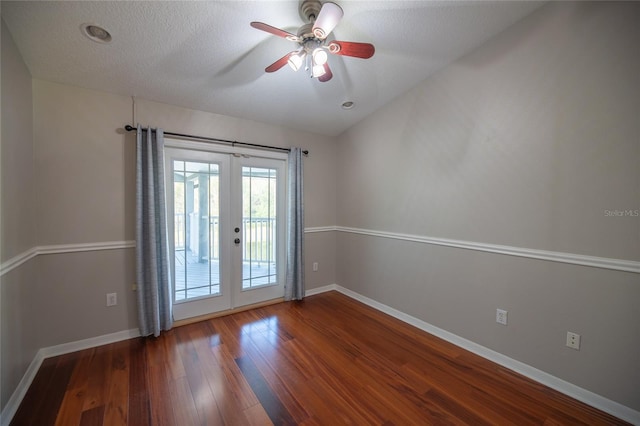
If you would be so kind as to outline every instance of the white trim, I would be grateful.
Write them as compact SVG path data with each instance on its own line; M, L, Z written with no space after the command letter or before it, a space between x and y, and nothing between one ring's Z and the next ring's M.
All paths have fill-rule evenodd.
M43 359L61 355L108 344L135 338L140 337L139 329L130 329L90 338L44 348L39 351L43 353Z
M305 228L304 232L307 233L313 233L328 232L335 231L338 229L334 226L325 226L321 227L313 227Z
M106 242L84 243L57 245L39 246L33 247L18 255L0 264L0 276L1 276L20 266L36 256L42 255L68 253L120 249L131 248L135 247L135 241L130 240L128 241L112 241Z
M621 404L579 387L540 370L461 337L432 325L428 323L355 292L339 285L334 285L336 290L343 294L426 332L516 372L537 382L587 404L633 424L640 424L640 412L634 410Z
M0 426L8 426L13 418L28 389L32 383L44 359L77 351L138 337L140 336L139 329L130 329L96 337L40 349L36 354L19 383L4 408L0 414Z
M320 287L311 289L305 291L305 297L311 296L322 293L330 291L337 290L338 285L334 284L324 286Z
M476 242L406 234L379 231L337 226L336 231L371 236L433 245L444 246L522 257L592 267L636 273L640 273L640 261L607 258L561 252L532 249Z
M36 375L44 359L40 349L36 354L36 355L28 367L20 382L7 402L4 408L0 414L1 421L0 426L8 426L13 418L28 389Z
M110 250L117 249L134 248L136 244L134 240L128 241L111 241L107 242L85 243L71 244L59 245L43 246L37 247L38 255L54 254L91 251Z
M4 262L0 266L0 276L1 276L20 266L38 255L37 247L33 247Z
M305 233L341 232L435 245L480 251L513 256L585 266L636 273L640 273L640 261L598 257L578 254L524 248L434 237L378 231L356 228L336 226L305 227ZM128 241L119 241L88 243L42 246L34 247L0 264L0 277L39 255L131 248L135 247L135 241Z

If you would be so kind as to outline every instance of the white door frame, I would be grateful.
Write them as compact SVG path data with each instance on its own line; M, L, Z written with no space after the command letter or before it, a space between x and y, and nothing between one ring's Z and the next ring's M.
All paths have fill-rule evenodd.
M220 164L220 199L228 202L221 202L220 221L220 295L200 298L174 303L174 320L180 320L283 297L286 265L285 253L286 237L286 166L287 154L283 153L171 139L165 139L165 165L168 225L169 229L170 247L174 248L173 193L173 160L186 159ZM236 245L232 242L236 237L233 229L242 225L242 169L243 165L277 169L277 215L278 219L277 234L277 284L263 286L242 290L242 260L241 245ZM171 252L171 270L175 277L175 255ZM172 288L172 297L175 301L175 292ZM235 201L231 200L236 193Z

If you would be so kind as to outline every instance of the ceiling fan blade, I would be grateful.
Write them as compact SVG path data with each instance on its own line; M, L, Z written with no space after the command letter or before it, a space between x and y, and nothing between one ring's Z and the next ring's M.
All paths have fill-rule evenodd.
M353 42L341 41L332 41L328 46L331 53L339 55L355 57L367 59L373 56L375 52L375 48L372 44L366 43Z
M287 64L290 57L297 52L293 51L288 53L284 56L276 61L272 64L265 68L265 72L270 73L277 71Z
M325 72L326 73L319 77L318 76L318 80L321 82L326 82L330 80L333 76L333 75L329 67L328 63L325 63L324 66Z
M318 16L315 21L312 29L315 36L320 39L324 39L331 33L343 16L343 11L341 7L336 4L331 2L328 2L323 4Z
M249 23L252 27L269 33L293 41L299 41L299 37L293 34L275 27L269 25L261 22L254 22Z

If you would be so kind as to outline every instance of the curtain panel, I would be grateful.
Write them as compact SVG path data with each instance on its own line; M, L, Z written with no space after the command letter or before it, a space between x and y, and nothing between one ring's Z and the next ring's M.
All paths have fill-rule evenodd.
M159 336L161 331L171 329L173 322L171 287L169 268L169 255L164 176L164 138L162 129L154 130L150 128L143 130L139 124L137 129L136 188L136 262L137 296L140 334L144 336L150 335Z
M285 300L302 300L305 294L304 277L304 216L303 183L303 154L300 148L295 147L290 150L288 158L288 198L287 207L288 211L287 228L287 241L286 252L287 262L285 288Z

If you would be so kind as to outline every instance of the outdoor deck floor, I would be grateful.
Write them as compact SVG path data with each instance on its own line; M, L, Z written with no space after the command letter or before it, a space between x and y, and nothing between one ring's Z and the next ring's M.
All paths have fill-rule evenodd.
M192 298L211 295L217 295L220 291L220 262L217 260L211 260L208 262L199 262L196 256L190 251L176 251L175 262L175 280L176 300L182 300L186 298ZM255 262L243 262L242 273L243 280L242 285L244 289L254 286L261 286L269 283L269 279L275 280L276 268L275 263ZM188 281L188 287L185 285Z

